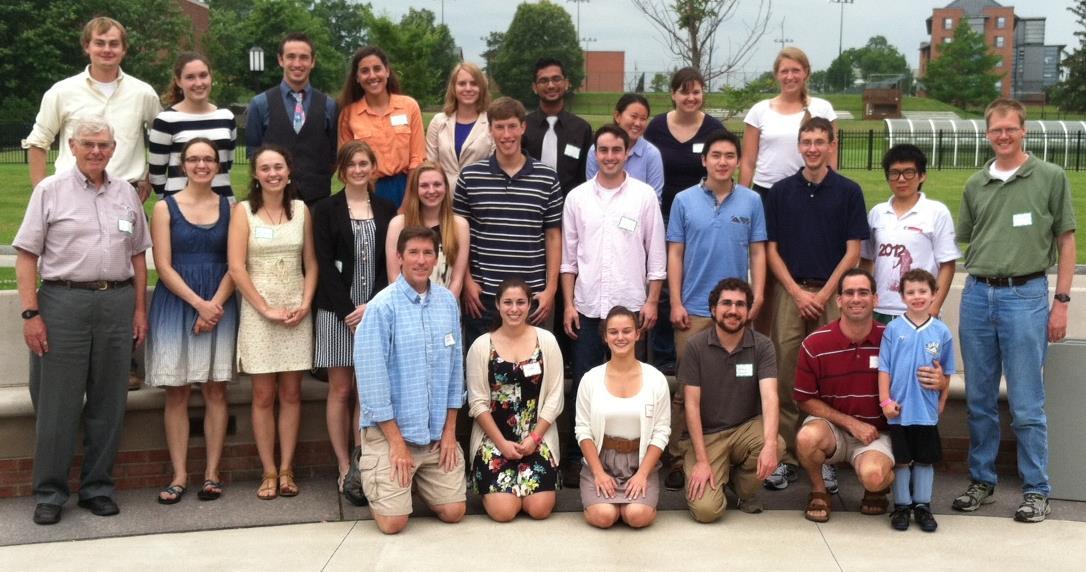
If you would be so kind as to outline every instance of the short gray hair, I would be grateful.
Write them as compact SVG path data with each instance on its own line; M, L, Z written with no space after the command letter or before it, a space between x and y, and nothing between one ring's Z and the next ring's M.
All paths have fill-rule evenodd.
M72 132L72 139L77 139L82 136L98 134L104 132L108 133L111 140L114 140L114 131L111 125L101 115L95 115L82 118L76 120Z

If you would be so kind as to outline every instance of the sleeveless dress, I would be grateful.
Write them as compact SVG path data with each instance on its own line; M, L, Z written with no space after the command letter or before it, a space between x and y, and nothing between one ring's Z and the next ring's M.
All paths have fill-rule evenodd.
M334 312L318 308L315 315L316 333L316 350L314 360L314 367L322 368L335 367L353 367L354 335L344 321L340 320ZM355 264L350 291L351 300L355 306L367 303L373 294L373 287L375 279L375 259L377 244L375 219L350 219L354 241Z
M531 357L518 363L510 362L501 358L491 342L488 374L491 391L490 414L506 440L519 443L528 437L537 420L537 411L543 375L543 355L538 343ZM534 454L514 461L505 459L489 437L484 436L472 465L472 489L476 494L507 493L522 497L538 492L555 491L558 485L556 459L546 444L542 442ZM529 376L525 374L525 368L534 369L537 365L539 373Z
M303 298L304 282L302 256L304 241L304 222L309 213L301 200L294 200L292 204L293 217L277 225L266 223L252 212L247 201L243 202L250 229L246 265L253 284L268 304L274 307L294 307L300 305ZM309 370L312 366L313 346L313 329L311 315L307 315L300 323L292 327L266 320L245 298L241 296L240 311L240 322L237 345L237 363L239 371L251 374Z
M194 308L176 295L160 280L153 292L149 315L149 331L146 353L146 383L150 386L179 386L210 381L223 382L234 378L235 343L238 324L238 311L236 296L231 296L224 305L224 313L213 331L194 335L193 330L198 314ZM219 198L219 218L211 225L194 225L186 219L171 195L165 199L170 216L171 266L196 294L206 300L213 296L227 272L227 237L230 218L230 201L225 197Z

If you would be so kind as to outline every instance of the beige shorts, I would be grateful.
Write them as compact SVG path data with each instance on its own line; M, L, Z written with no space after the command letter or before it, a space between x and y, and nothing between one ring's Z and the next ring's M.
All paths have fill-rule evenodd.
M886 456L893 462L894 458L890 439L887 432L881 431L878 438L869 444L865 445L849 433L824 418L809 415L804 422L803 426L816 421L824 423L830 428L834 436L836 445L834 453L826 459L825 464L829 465L847 462L855 467L855 461L860 455L869 451L876 451Z
M424 501L430 506L466 502L466 486L464 456L462 451L457 445L457 465L451 472L445 472L440 465L440 455L438 451L431 451L431 445L421 446L407 444L415 466L411 481L407 487L403 487L392 479L388 441L378 427L363 428L363 444L360 465L363 489L372 511L383 516L402 516L412 514L412 484Z

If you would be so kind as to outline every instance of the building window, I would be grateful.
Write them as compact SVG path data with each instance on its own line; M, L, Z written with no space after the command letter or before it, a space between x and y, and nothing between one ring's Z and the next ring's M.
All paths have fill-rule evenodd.
M1006 18L1001 16L996 18L996 28L999 29L1004 29L1006 24Z
M946 30L951 30L953 27L953 19L948 17L943 19L943 28Z
M943 39L943 43L946 44L947 44L951 43L953 38L951 37L944 37Z
M996 61L995 66L997 68L1002 68L1004 64L1004 59L1001 57Z
M998 48L1003 48L1005 44L1005 41L1004 36L1000 35L995 37L995 47Z

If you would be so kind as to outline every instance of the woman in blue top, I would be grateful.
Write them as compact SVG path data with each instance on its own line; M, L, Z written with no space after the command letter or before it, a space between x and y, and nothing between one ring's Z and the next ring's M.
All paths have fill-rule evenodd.
M660 151L643 137L651 111L648 100L640 94L626 93L618 100L613 117L615 123L628 133L630 140L629 150L625 169L630 176L648 184L655 189L658 200L662 200L664 184L664 167ZM586 178L591 180L599 170L593 145L588 154L586 169Z

